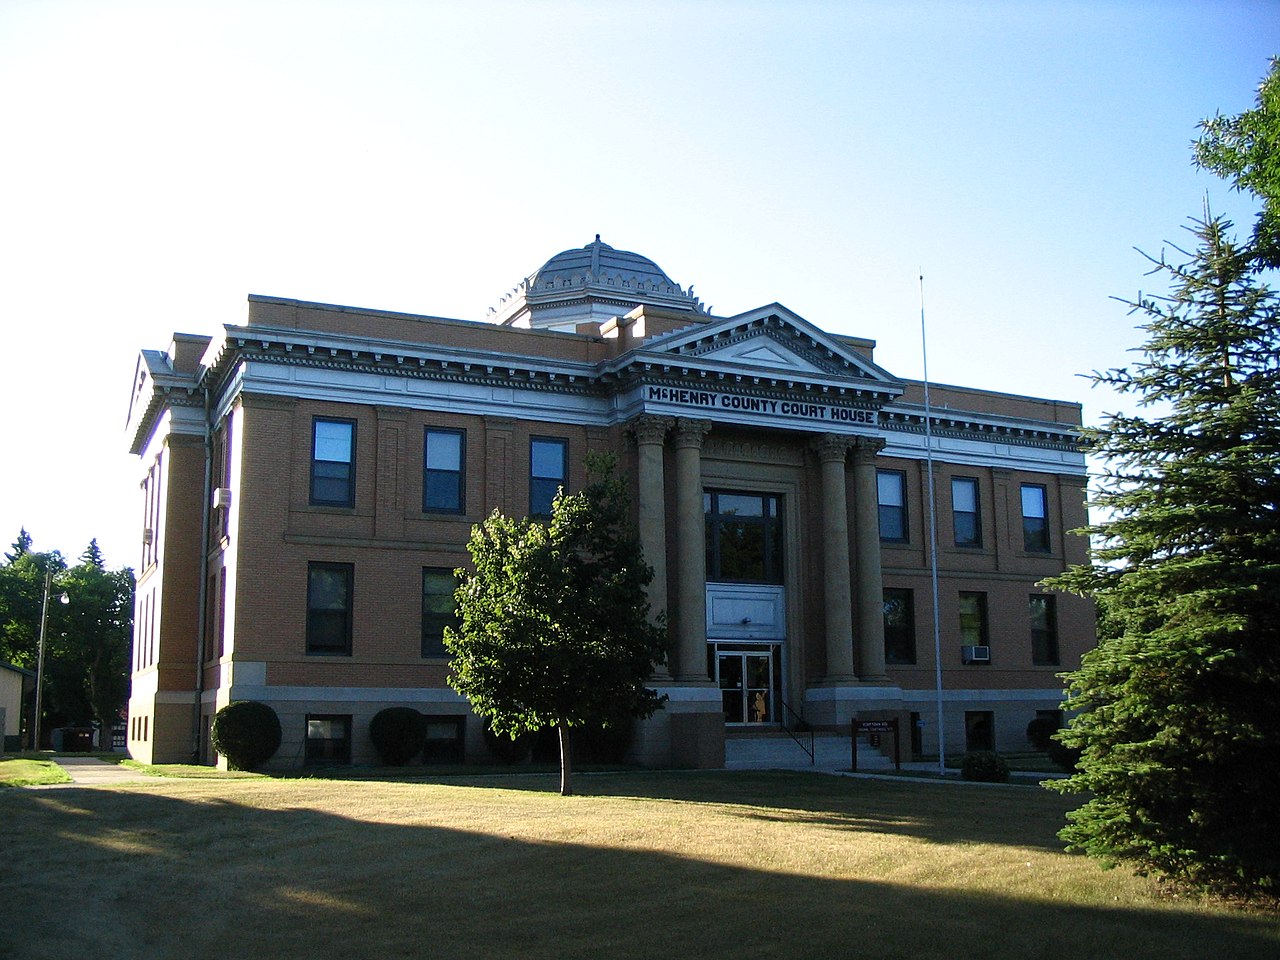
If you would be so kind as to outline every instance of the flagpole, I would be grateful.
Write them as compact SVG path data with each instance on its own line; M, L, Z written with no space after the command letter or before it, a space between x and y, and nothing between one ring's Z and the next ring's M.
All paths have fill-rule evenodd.
M922 270L919 276L919 288L922 350L926 455L928 521L930 541L930 558L936 697L936 726L938 741L938 770L940 777L946 774L940 627L937 546L936 499L932 451L932 438L931 417L923 277Z

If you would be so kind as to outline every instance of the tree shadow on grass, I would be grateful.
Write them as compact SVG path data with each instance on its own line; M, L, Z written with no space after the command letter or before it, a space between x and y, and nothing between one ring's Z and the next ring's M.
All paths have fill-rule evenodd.
M1080 805L1081 801L1036 787L837 777L827 774L787 771L644 772L629 774L606 774L574 777L577 786L583 795L727 805L743 804L742 817L822 825L835 829L892 834L937 843L972 842L1060 852L1064 845L1055 835L1065 822L1066 812ZM556 788L551 778L514 777L448 781L460 785L545 792Z
M0 952L12 959L82 956L128 958L356 958L375 957L490 958L651 958L675 953L705 958L773 957L944 958L1124 958L1274 960L1280 950L1280 926L1273 917L1209 915L1160 909L1098 908L747 869L654 851L522 839L432 825L378 822L297 806L271 806L278 794L241 783L233 791L153 789L9 791L0 796L3 849L0 895L10 906Z

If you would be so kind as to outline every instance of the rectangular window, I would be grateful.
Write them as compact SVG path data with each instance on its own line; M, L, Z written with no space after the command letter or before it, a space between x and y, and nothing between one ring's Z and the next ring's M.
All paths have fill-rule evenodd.
M231 488L231 463L232 445L231 441L232 421L228 416L222 422L221 428L215 433L212 465L214 473L212 485L215 490ZM212 530L215 540L228 537L231 508L215 494L213 503L214 519Z
M225 624L226 567L221 567L208 577L205 600L206 606L206 645L205 654L206 662L213 662L223 655L225 642Z
M704 507L706 526L706 575L708 580L718 582L783 583L783 577L780 499L777 495L731 492L709 491L704 494Z
M1023 484L1021 488L1021 496L1024 542L1024 549L1028 552L1050 552L1050 541L1047 514L1047 493L1044 485L1033 485Z
M885 660L887 664L916 664L916 652L913 591L909 589L885 588L883 592L883 605L885 652Z
M161 500L161 467L158 457L157 462L151 467L142 488L144 499L144 513L142 535L142 568L146 569L156 562L160 555L159 551Z
M423 512L438 512L465 513L465 484L464 479L465 447L465 430L426 428L424 436Z
M967 547L978 547L982 545L979 505L978 480L974 478L953 477L951 482L954 542L956 546Z
M443 633L446 626L457 628L455 592L457 583L453 570L445 568L422 568L421 655L425 657L447 656L447 652L443 644Z
M898 471L877 470L877 488L879 511L879 533L881 541L898 542L907 542L906 485L905 473Z
M308 571L306 653L318 655L350 656L352 652L353 594L354 564L309 563Z
M351 760L351 715L324 715L308 714L306 718L306 740L305 763L310 764L332 765L337 764L349 764Z
M1033 664L1039 665L1059 665L1059 651L1056 618L1056 597L1052 595L1032 594L1029 598L1029 613Z
M988 642L987 595L981 592L960 592L959 597L959 629L961 644L968 646L986 646Z
M355 442L355 421L337 420L316 418L313 422L310 504L353 507L355 500L355 466L354 462Z
M423 763L459 764L464 761L465 727L465 717L453 715L428 715L423 718L426 738L423 754Z
M532 438L530 449L530 517L547 517L551 515L554 498L566 482L567 468L567 441L562 439Z

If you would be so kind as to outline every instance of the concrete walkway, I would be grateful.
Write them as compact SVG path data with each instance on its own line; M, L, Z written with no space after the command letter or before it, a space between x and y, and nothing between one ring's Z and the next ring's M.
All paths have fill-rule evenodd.
M95 787L149 780L149 776L131 768L92 757L61 756L52 758L72 779L71 783L56 784L34 787L30 789L52 789L74 787Z

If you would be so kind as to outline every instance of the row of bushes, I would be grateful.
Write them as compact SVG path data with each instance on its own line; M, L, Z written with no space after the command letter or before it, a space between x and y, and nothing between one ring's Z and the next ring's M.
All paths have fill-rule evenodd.
M237 701L217 712L212 727L212 744L233 769L252 770L269 760L279 747L283 732L277 715L270 706L256 701ZM383 765L400 766L422 753L426 744L426 716L409 707L390 707L377 712L370 724L370 737ZM578 729L573 732L574 756L581 763L620 763L632 739L633 723L625 716L606 726ZM559 752L558 734L553 728L515 738L496 735L486 725L485 738L491 754L501 762L513 764L532 758L537 762L556 762ZM1048 718L1037 718L1028 725L1027 737L1036 749L1047 753L1051 760L1066 771L1074 770L1079 753L1062 745L1053 737L1058 725ZM962 776L967 780L986 782L1006 782L1010 776L1007 763L997 753L971 750L962 760Z
M254 701L237 701L221 709L214 717L211 734L213 747L225 758L232 769L251 770L261 766L275 754L282 740L282 728L276 712L268 705ZM410 707L391 707L379 711L370 722L370 737L383 765L402 766L423 752L427 738L427 717ZM620 762L630 744L633 726L628 718L600 728L575 730L573 734L574 757L580 762L609 763ZM532 757L537 762L555 762L559 755L558 737L554 728L514 739L494 734L486 725L485 738L492 755L502 763L520 763Z
M272 757L278 749L282 739L282 728L277 714L269 705L254 701L237 701L218 711L214 718L211 731L212 746L225 758L232 769L251 770L260 766ZM374 716L370 724L370 736L383 764L397 766L405 763L424 750L426 740L426 717L416 710L406 707L393 707L382 710Z
M1073 772L1080 757L1079 751L1059 743L1054 735L1059 728L1055 721L1046 717L1037 717L1030 722L1026 731L1027 738L1035 750L1045 753L1055 765L1068 772ZM964 757L961 764L961 772L963 779L976 782L1008 782L1010 773L1008 762L994 751L970 751Z

